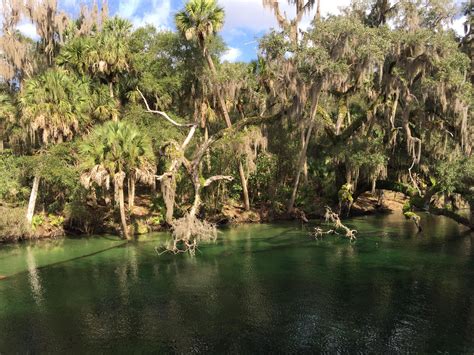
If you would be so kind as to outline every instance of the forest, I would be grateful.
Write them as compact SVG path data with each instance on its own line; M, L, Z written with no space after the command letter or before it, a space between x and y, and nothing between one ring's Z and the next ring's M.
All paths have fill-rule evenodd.
M219 33L225 21L224 9L214 0L189 0L175 16L175 30L159 30L150 25L135 29L127 19L109 16L107 2L84 5L76 19L60 10L56 0L4 0L0 48L0 242L78 234L119 233L125 240L158 229L172 229L174 237L170 251L192 250L200 240L216 238L216 225L286 219L305 220L335 213L337 219L352 215L360 196L370 196L375 209L384 204L385 191L394 191L407 197L402 212L418 225L421 211L446 216L473 230L474 226L474 124L472 112L474 91L473 36L473 5L436 0L355 0L337 15L321 16L319 0L288 0L297 15L289 19L277 1L261 0L279 26L258 39L258 58L250 62L229 62L220 60L227 47ZM40 39L36 41L22 35L16 27L24 17L34 25ZM455 16L467 16L463 36L450 27ZM311 11L316 12L310 26L303 30L300 20Z

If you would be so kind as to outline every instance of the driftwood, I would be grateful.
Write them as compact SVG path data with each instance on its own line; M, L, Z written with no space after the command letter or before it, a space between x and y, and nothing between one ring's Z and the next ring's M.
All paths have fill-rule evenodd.
M325 218L325 222L333 225L334 229L330 229L326 231L319 227L315 227L311 235L317 239L318 239L325 235L332 234L338 235L342 235L348 238L351 242L356 239L357 230L351 229L342 223L338 214L332 211L330 207L326 206Z

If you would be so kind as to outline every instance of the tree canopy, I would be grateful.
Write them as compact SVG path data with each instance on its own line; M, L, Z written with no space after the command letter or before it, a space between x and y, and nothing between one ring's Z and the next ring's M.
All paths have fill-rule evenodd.
M261 36L255 61L232 63L219 60L226 46L219 34L225 20L224 10L213 0L190 0L175 17L177 31L158 30L151 26L134 29L128 20L108 17L106 4L84 7L76 20L58 11L55 1L22 2L7 0L0 42L0 131L1 137L0 171L16 172L5 174L0 199L25 205L38 197L40 207L31 206L35 214L48 209L47 203L58 200L50 211L66 217L67 229L107 230L118 219L114 214L116 205L123 235L128 238L132 231L167 224L183 231L176 221L198 226L197 219L223 220L231 205L252 220L259 213L261 218L301 218L324 215L326 204L348 212L364 192L379 195L386 189L402 192L410 198L405 213L420 210L446 215L469 227L474 227L473 86L470 27L462 38L448 26L457 13L454 2L402 0L397 2L373 0L354 1L337 15L321 17L318 1L290 1L297 11L294 20L285 17L276 1L262 3L271 9L280 27ZM15 29L22 15L34 22L40 37L37 43L20 35ZM47 179L47 172L33 168L39 164L65 170L64 176ZM310 26L304 31L300 27L301 16L314 8L318 9ZM192 246L192 236L183 232L180 238ZM107 192L114 185L115 205ZM87 223L93 213L97 218L94 227ZM198 225L214 235L208 224ZM470 206L468 218L460 209Z

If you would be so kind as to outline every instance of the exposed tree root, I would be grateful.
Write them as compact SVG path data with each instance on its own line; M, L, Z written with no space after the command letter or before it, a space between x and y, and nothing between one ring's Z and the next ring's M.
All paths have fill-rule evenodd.
M198 247L201 242L212 242L216 240L217 236L217 232L216 225L203 220L200 220L196 217L190 214L188 214L183 217L175 220L171 223L172 229L172 240L163 249L165 250L157 251L160 255L168 252L173 254L188 253L192 256L194 256Z

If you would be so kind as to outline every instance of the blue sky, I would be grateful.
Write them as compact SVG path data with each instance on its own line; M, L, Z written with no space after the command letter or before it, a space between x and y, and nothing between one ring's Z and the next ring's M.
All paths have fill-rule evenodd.
M246 61L256 58L257 43L256 39L261 36L272 27L276 27L276 23L272 12L262 6L262 0L218 0L219 4L223 7L226 13L226 19L221 34L229 47L222 59L232 61ZM184 7L185 0L109 0L109 13L113 15L119 15L132 21L135 27L151 24L158 28L169 29L174 29L174 14ZM349 5L350 0L321 0L321 6L322 14L337 13L339 8ZM59 6L71 14L78 14L81 2L75 0L58 0ZM22 32L32 37L36 36L33 24L24 22L18 27ZM293 13L286 1L280 1L283 10L291 17ZM302 20L302 28L308 26L314 14L310 14ZM462 19L458 19L453 25L457 31L462 32ZM90 4L90 0L85 1Z

